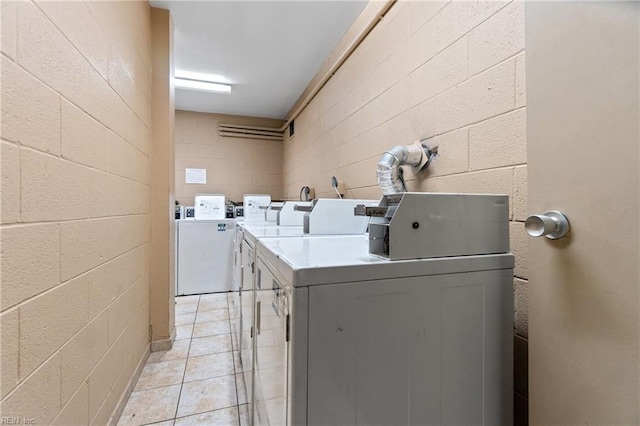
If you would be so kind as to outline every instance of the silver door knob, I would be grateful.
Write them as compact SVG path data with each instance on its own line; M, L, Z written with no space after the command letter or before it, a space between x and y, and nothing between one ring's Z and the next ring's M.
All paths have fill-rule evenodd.
M527 218L524 225L526 231L530 236L537 237L545 236L550 239L559 239L564 237L568 234L570 226L567 217L562 213L558 211L549 211L541 215L532 215Z

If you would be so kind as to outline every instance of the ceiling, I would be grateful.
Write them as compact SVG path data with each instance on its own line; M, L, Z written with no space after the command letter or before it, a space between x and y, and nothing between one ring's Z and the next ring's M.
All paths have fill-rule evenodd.
M151 6L171 10L175 30L174 49L175 69L216 75L232 85L231 94L222 94L175 89L175 109L283 119L340 40L367 4L367 0L329 1L240 1L178 1L150 0Z

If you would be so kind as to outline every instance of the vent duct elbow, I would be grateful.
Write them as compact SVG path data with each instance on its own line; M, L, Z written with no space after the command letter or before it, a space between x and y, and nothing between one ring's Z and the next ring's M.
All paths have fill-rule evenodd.
M382 156L377 165L377 175L378 183L384 195L405 192L407 191L400 166L407 165L411 166L416 173L428 167L433 156L437 155L437 147L432 148L417 141L413 144L409 145L398 145L385 152Z

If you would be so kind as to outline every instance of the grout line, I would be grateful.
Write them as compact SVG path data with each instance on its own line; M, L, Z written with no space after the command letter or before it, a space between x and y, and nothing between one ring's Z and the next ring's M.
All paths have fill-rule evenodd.
M175 411L173 418L174 424L177 416L183 389L184 385L184 380L186 376L187 367L189 362L189 358L192 340L193 338L193 329L195 326L195 320L196 318L201 296L198 296L198 301L196 309L196 314L194 317L194 321L191 326L191 336L189 340L189 347L187 351L187 357L185 363L185 368L183 374L182 380L180 384L180 391L179 393Z
M121 138L135 149L150 158L151 154L146 152L118 131L99 119L96 115L88 111L70 99L64 94L59 91L26 68L19 62L10 58L3 52L2 52L0 56L4 56L23 72L54 93L60 98L60 102L65 101L72 105L115 135ZM142 119L136 114L136 116L145 128L150 129ZM125 101L125 105L129 111L135 113ZM107 83L108 87L115 92L115 90ZM55 157L63 158L61 154Z
M448 130L441 133L436 133L428 137L426 140L430 140L434 138L439 137L462 130L467 129L490 120L526 109L526 106L522 106L487 117L481 119L477 121L465 124L457 128ZM375 127L355 136L344 143L349 143L385 124L408 111L418 107L419 105L409 109L390 118L379 124ZM432 179L436 177L450 176L458 174L464 174L469 172L473 172L498 169L517 166L523 166L527 163L508 165L493 168L474 170L463 172L437 176L433 176ZM338 170L353 166L368 160L379 157L380 153L376 153L361 160L342 165L333 170ZM323 176L327 172L321 172L307 178L306 180L316 178Z
M520 52L518 52L518 54L514 56L513 71L513 100L514 100L513 104L514 108L517 108L518 100L517 91L518 93L517 82L518 78L517 77L517 56L518 56Z
M60 160L73 165L85 168L90 170L99 172L104 173L110 176L117 177L124 179L130 182L138 183L150 187L151 183L146 183L129 177L109 171L108 164L106 169L101 168L89 165L73 160L61 155L56 155L46 151L41 150L17 141L11 141L7 140L7 142L11 142L23 148L33 152Z
M46 12L40 5L34 3L40 12L53 26L59 33L83 59L89 67L93 69L96 73L107 85L111 90L124 104L140 121L143 125L148 126L137 110L135 110L133 105L129 104L119 92L116 88L112 86L108 77L109 55L107 55L107 77L103 76L91 60L89 60L85 53L69 37ZM102 26L96 19L96 23L101 27L99 30L103 30ZM138 86L132 78L134 88ZM92 10L88 10L91 15L93 16ZM118 53L118 59L122 58ZM146 99L151 104L150 100ZM137 46L135 46L136 50L137 52ZM104 34L102 31L99 33Z
M58 145L58 153L57 157L63 158L63 104L63 100L62 96L58 93L56 92L58 98L59 108L59 133L58 138L59 136Z
M227 296L227 308L229 315L229 323L231 331L230 337L231 339L231 346L232 350L231 352L234 370L234 384L236 388L236 410L238 422L238 426L242 426L242 421L241 421L239 397L240 391L238 384L238 380L234 352L235 347L233 340L234 330L233 326L231 322L231 317L232 313L231 311L229 297L228 295L232 295L233 300L233 292L229 292ZM241 379L244 383L244 374ZM245 394L246 392L246 383L245 385ZM235 305L233 309L236 309ZM238 336L235 338L239 338Z
M463 38L468 35L477 28L492 17L504 9L509 3L508 3L481 22L440 50L424 62L407 72L407 73L381 92L377 94L371 99L365 102L365 104L359 107L354 111L350 113L340 121L334 124L328 131L338 126L352 116L389 90L400 83L418 69L424 65L437 57L443 52ZM415 106L408 109L407 111L425 103L446 92L460 84L464 83L479 75L496 67L520 54L523 51L520 51L497 64L493 64L488 68L472 75L468 75L466 79L451 88L446 89L433 97L425 100ZM339 102L346 98L358 85L351 90L351 91L344 95ZM398 49L397 51L402 48L402 44ZM383 64L386 60L380 63Z
M240 424L240 407L238 395L239 391L236 380L236 374L235 361L233 358L233 351L234 347L232 333L227 333L227 334L231 340L231 351L215 353L213 354L230 353L233 364L233 372L232 374L234 386L236 387L236 403L228 407L220 408L214 410L210 410L202 413L193 413L179 418L194 416L223 409L232 408L236 409L238 424ZM192 334L189 340L189 348L187 352L187 357L185 361L185 369L182 380L180 384L181 388L178 396L178 400L175 413L173 418L167 420L171 420L175 422L179 417L177 415L186 375L186 366L191 358L190 354L191 346L194 338L193 335L193 330L195 326L195 316L194 319L194 323L184 325L192 325ZM226 310L228 313L228 322L231 331L231 311L228 297L226 301L227 305ZM197 318L201 300L199 295L196 310L194 313ZM204 379L194 380L187 383L199 382L200 381L209 380L209 378ZM155 389L170 386L176 386L177 384L172 385L166 385L151 389ZM222 335L208 336L202 336L205 337L209 337L222 336L226 334L220 334ZM145 389L140 391L146 391L150 389ZM146 361L145 366L150 362ZM203 356L211 355L212 354L207 354ZM226 308L222 308L219 310L223 310ZM176 360L168 360L172 362ZM224 376L216 376L220 378Z
M11 228L31 226L40 225L45 225L66 224L76 222L83 222L99 220L103 220L123 218L130 218L134 216L150 216L149 212L144 213L135 213L114 215L104 216L96 216L80 218L68 219L54 219L47 221L42 221L20 222L2 224L2 228Z
M61 282L55 285L29 297L11 306L5 308L0 312L4 313L12 309L17 309L23 306L37 298L53 291L64 285L68 284L72 281L92 273L111 262L114 262L139 249L148 243L144 243L129 250L90 269L68 279L64 281L60 278ZM128 286L106 306L98 313L93 316L89 322L106 311L111 306L113 302L139 281L149 270L147 270L135 278L133 282ZM58 227L59 231L62 228Z

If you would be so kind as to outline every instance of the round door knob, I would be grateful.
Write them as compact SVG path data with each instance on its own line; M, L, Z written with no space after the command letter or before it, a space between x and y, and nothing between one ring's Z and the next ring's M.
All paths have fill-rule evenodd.
M537 237L545 236L550 239L559 239L564 237L568 234L570 226L567 217L562 213L558 211L549 211L541 215L532 215L527 218L524 225L526 231L530 236Z

